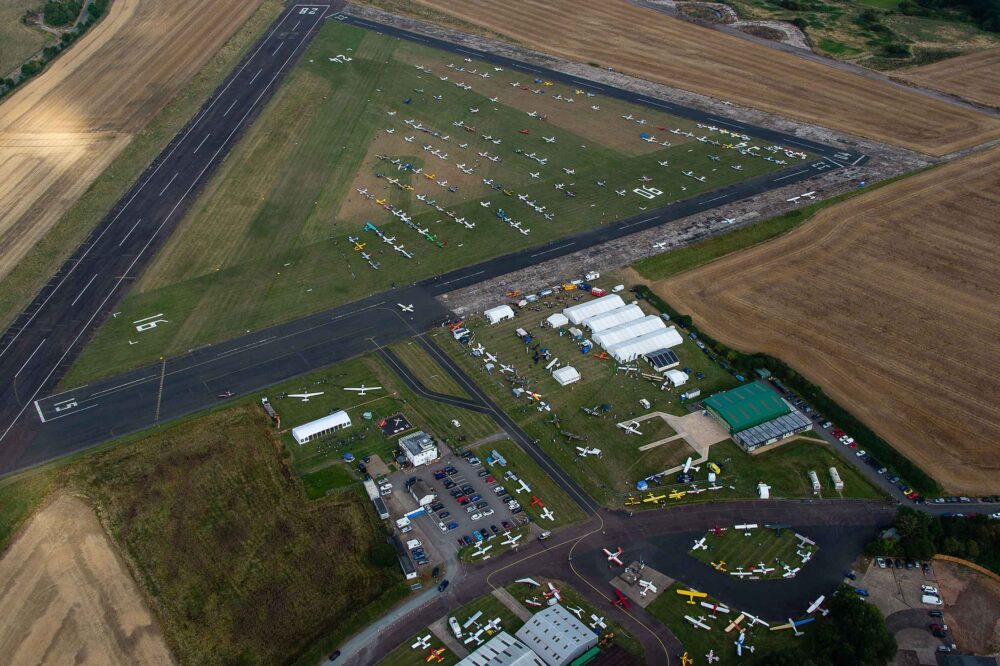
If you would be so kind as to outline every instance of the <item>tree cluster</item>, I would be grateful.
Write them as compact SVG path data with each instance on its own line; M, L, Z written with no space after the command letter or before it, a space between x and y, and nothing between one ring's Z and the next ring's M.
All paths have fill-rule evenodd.
M1000 522L982 515L971 517L939 517L916 511L905 506L898 510L894 525L900 537L898 541L891 539L879 539L868 545L866 552L872 556L880 555L926 560L938 553L966 559L1000 574Z

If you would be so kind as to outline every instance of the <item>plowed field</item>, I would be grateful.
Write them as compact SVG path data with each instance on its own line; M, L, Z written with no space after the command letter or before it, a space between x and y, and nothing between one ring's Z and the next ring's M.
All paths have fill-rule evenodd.
M17 261L41 238L121 150L186 83L254 11L261 1L219 0L210 3L182 0L167 3L150 0L115 0L107 17L44 72L0 105L0 278L6 275Z
M952 94L978 103L1000 108L1000 48L995 48L964 56L949 59L896 74L898 78L929 88Z
M1000 136L1000 120L935 99L695 25L619 0L515 0L499 3L488 0L419 0L420 4L507 36L541 51L618 70L642 78L879 140L930 154L941 155Z
M0 649L5 665L54 664L174 664L158 625L145 605L133 580L116 555L94 512L79 499L63 495L33 517L0 562L0 611L5 619L0 625Z
M994 148L830 207L785 236L661 282L654 287L671 304L724 343L743 350L760 350L781 358L826 391L949 490L966 494L994 493L1000 467L1000 271L995 252L1000 242L1000 169L1000 150Z

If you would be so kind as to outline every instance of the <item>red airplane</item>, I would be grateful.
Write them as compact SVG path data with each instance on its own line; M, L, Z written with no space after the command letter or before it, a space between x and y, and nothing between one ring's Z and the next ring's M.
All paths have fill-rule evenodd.
M530 505L533 506L537 506L543 508L544 508L545 505L543 503L540 499L533 495L531 501Z
M450 330L454 331L460 328L464 325L464 320L460 320L459 322L453 323L449 325L450 329Z
M529 130L525 128L520 130L519 129L519 133L525 135L530 134Z
M607 353L602 351L598 354L590 356L595 359L602 360L607 360L609 357Z
M717 526L716 526L710 530L716 536L720 536L729 528L724 528Z
M617 598L611 600L613 606L618 606L624 609L629 609L630 607L628 599L624 596L618 588L614 588L615 592Z

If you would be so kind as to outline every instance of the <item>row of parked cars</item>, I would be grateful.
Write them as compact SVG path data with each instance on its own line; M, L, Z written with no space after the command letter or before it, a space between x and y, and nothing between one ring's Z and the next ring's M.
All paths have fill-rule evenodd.
M829 433L846 447L856 450L856 456L860 458L880 475L886 476L888 482L897 486L904 496L915 503L925 503L925 498L901 480L897 474L893 473L877 459L863 449L859 449L856 440L839 428L832 428ZM829 420L819 425L824 429L831 428L832 424Z
M489 541L502 535L500 533L506 534L512 529L512 525L507 521L501 521L502 529L497 527L495 524L490 525L488 529L484 528L473 531L471 537L467 535L457 539L459 546L471 545L476 542Z

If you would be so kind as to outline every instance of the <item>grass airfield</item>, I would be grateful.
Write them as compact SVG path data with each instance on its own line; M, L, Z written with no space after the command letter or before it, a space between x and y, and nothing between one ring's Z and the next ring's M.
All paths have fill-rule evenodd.
M231 155L121 306L119 315L105 323L64 382L70 386L269 324L303 315L462 266L578 232L781 168L765 156L792 164L799 159L765 151L768 142L748 141L761 148L758 158L723 146L737 139L677 117L600 96L588 97L571 87L545 82L419 45L333 22L323 27L281 89ZM169 323L138 337L131 322L161 312ZM363 228L370 221L413 257L409 258ZM379 269L375 271L348 238L357 236ZM413 219L410 229L384 206L392 205ZM496 217L501 207L520 229ZM457 217L476 225L471 229L454 221ZM406 119L430 131L415 130ZM705 181L682 175L687 170Z

